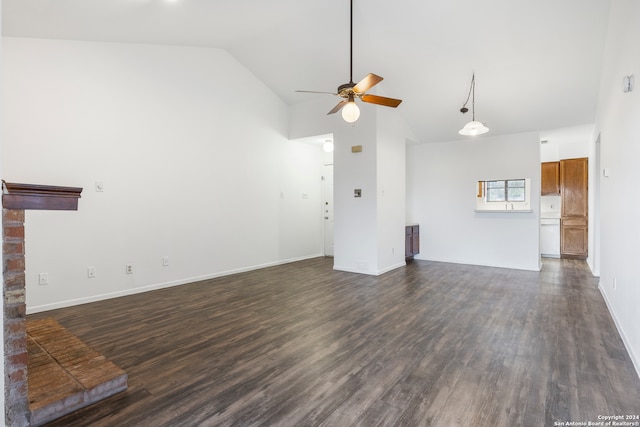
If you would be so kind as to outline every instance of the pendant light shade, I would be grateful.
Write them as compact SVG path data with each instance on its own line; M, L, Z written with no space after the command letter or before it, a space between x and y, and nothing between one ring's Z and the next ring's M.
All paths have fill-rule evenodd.
M468 110L466 106L471 97L472 103L472 121L468 122L458 133L465 136L472 136L481 135L487 133L490 129L480 122L475 120L475 72L472 77L469 93L466 101L463 106L460 110L464 115Z
M477 121L469 121L459 132L459 134L467 136L471 136L480 135L488 132L489 128L482 123Z

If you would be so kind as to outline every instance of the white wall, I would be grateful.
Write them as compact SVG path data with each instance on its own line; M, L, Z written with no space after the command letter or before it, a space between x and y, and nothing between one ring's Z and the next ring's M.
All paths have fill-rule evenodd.
M336 103L336 98L321 96L291 108L291 138L301 138L319 134L332 133L334 137L334 269L377 275L404 265L405 183L405 141L413 136L398 111L360 102L361 115L357 122L350 124L344 122L339 114L330 116L325 115ZM352 154L351 146L362 145L362 152ZM362 189L362 197L354 198L354 189Z
M409 132L397 110L363 104L361 117L356 124L344 127L334 133L335 140L339 147L334 154L335 164L335 269L377 275L405 265L404 255L405 183L405 142ZM351 146L362 145L362 152L352 154ZM362 189L362 197L354 198L354 189Z
M405 252L406 186L406 139L413 135L395 109L379 108L377 118L377 197L378 225L377 229L378 237L378 272L383 272L405 265Z
M537 132L513 135L476 138L461 141L416 145L407 147L407 221L420 223L420 254L414 258L429 260L530 270L539 270L539 197L533 197L531 203L533 213L474 213L475 206L476 184L478 180L531 178L531 195L540 194L540 160L539 137Z
M640 265L638 261L638 237L640 233L638 185L640 181L640 169L637 164L640 157L640 80L640 46L637 42L640 38L640 3L633 0L612 0L611 9L596 127L601 139L601 166L610 170L609 177L601 177L601 211L600 287L637 370L640 375L640 324L638 317L640 302ZM622 93L622 76L635 74L636 87L632 92Z
M346 126L339 126L334 134L334 269L370 274L377 274L377 247L378 243L377 226L378 217L377 206L377 154L376 111L372 108L362 108L361 116L355 124ZM352 153L351 146L362 146L362 152ZM354 197L354 189L361 189L361 198Z
M277 263L321 255L321 202L322 147L288 141L288 107L224 50L195 48L4 38L3 47L3 178L15 182L78 186L85 188L77 212L28 211L26 217L27 307L32 312L196 280ZM43 271L49 274L49 285L39 287L36 276ZM95 266L98 277L89 280L86 270ZM125 275L126 263L135 266L133 275ZM95 181L104 183L104 192L95 192ZM163 268L162 257L169 256L169 266Z
M594 124L588 124L584 125L563 128L543 131L540 132L540 141L546 140L547 144L541 144L541 162L550 162L565 159L588 157L590 156L590 146L593 139L594 129Z

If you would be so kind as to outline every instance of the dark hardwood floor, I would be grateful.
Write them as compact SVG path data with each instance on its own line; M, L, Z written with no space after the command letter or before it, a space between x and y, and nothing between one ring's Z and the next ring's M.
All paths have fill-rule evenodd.
M598 416L640 414L640 382L586 263L573 260L545 260L542 272L535 272L418 261L378 277L333 271L331 259L319 258L177 287L33 315L29 319L52 317L129 374L129 390L48 424L52 426L354 426L552 426L571 421L598 422Z

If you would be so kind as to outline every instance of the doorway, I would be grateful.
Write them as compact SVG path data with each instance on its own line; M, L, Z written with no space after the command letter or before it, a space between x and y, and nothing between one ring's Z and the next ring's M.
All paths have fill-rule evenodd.
M332 162L324 165L323 169L322 184L322 206L323 228L323 252L325 256L334 256L334 215L333 198L334 190L333 167Z

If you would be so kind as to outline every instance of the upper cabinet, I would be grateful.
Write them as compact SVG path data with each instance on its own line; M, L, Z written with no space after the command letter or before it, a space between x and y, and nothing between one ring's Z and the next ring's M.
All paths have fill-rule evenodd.
M578 217L582 218L587 217L588 213L588 158L581 158L577 159L561 160L561 186L562 190L561 199L561 213L562 217Z
M545 162L541 164L541 195L560 195L560 162Z

